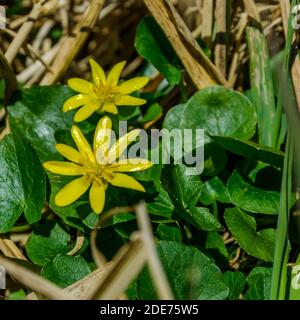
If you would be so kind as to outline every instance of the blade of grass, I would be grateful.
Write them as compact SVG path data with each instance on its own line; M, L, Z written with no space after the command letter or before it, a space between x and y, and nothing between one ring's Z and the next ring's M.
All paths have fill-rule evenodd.
M288 229L289 215L290 211L288 198L289 200L291 195L292 175L292 162L293 156L291 140L288 134L288 137L286 147L286 152L283 171L282 179L281 194L280 205L278 217L276 234L275 247L274 259L272 275L271 295L270 296L271 300L284 300L286 293L287 269L287 265L289 252L288 233Z
M263 33L259 14L253 0L244 0L245 7L248 14L251 25L248 26L246 30L246 36L250 59L250 75L252 94L253 100L256 106L258 118L258 123L259 143L271 147L276 147L277 142L274 136L277 137L278 133L274 129L273 125L276 111L275 102L275 97L271 70L270 65L270 59L267 45L265 37Z
M299 115L297 111L297 105L295 95L289 83L291 59L293 55L293 39L294 31L292 27L292 14L289 17L286 39L286 44L284 54L284 63L283 70L277 70L280 87L280 92L279 96L282 97L282 103L284 104L289 126L289 131L286 148L286 152L282 179L281 200L280 209L278 219L276 236L274 260L272 276L271 295L271 300L282 300L286 298L287 280L287 269L289 245L288 240L288 224L290 212L287 199L290 197L292 185L292 171L293 151L295 154L296 163L299 163L300 159L300 149L297 144L296 138L300 136ZM300 186L300 175L298 167L296 165L297 185ZM299 3L299 0L293 0L292 7Z

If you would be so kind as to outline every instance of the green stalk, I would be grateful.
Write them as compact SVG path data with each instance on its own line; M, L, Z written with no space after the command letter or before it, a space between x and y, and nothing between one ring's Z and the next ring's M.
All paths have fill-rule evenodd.
M287 280L287 266L289 255L288 227L290 211L289 205L289 201L292 190L292 177L293 155L293 140L295 143L295 147L296 158L299 162L300 158L299 149L296 144L295 138L299 136L299 118L295 101L293 98L294 94L290 85L290 64L292 52L293 32L291 21L292 17L290 14L285 51L285 58L284 65L279 77L281 91L279 95L284 103L285 104L289 127L288 134L282 179L280 208L278 218L275 245L274 261L273 265L271 291L270 299L275 300L283 300L286 298ZM293 0L292 6L295 6L300 0Z
M273 268L272 276L271 295L271 300L284 300L286 293L287 267L288 257L289 253L288 236L289 210L289 200L291 195L292 173L292 162L293 156L291 139L289 134L288 134L284 164L282 179L280 207L278 215L277 228L276 233L275 248Z

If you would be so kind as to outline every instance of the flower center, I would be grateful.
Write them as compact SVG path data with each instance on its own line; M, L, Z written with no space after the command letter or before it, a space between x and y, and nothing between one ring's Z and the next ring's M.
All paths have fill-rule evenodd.
M119 93L118 87L117 86L113 86L109 84L97 84L99 85L94 84L93 90L98 99L103 100L106 102L113 102L115 95Z
M87 168L86 174L91 180L95 180L99 182L99 183L103 182L102 183L106 184L107 177L110 176L108 172L106 171L105 170L106 166L105 165L95 164L93 165L86 166L86 170Z

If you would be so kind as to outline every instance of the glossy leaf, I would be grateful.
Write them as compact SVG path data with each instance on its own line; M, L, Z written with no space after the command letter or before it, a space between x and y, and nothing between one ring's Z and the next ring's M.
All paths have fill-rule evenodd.
M174 51L165 35L153 17L144 17L140 23L137 29L135 42L135 46L139 54L142 56L157 68L166 78L171 85L174 85L179 83L181 79L181 71L179 66L178 68L178 60Z
M251 141L243 141L237 138L226 137L218 136L214 136L213 139L216 143L226 150L238 155L251 159L253 161L262 161L262 162L274 165L278 167L282 167L284 154L269 147L265 146L259 145Z
M225 220L228 227L233 236L236 240L240 247L244 250L251 256L261 259L265 261L273 261L274 256L275 236L275 229L264 229L257 232L257 227L255 219L241 210L237 208L228 208L225 212Z
M38 265L43 266L47 264L53 260L58 254L65 254L69 251L68 246L70 239L70 235L57 223L53 221L49 221L35 228L31 234L26 244L26 250L27 254L31 261Z
M86 261L80 256L57 255L54 260L45 266L42 271L41 275L63 288L64 288L80 280L89 274L91 271Z
M228 188L232 202L233 204L246 211L254 213L271 214L278 214L279 207L280 201L280 196L279 192L272 191L268 191L261 189L255 187L243 180L240 174L236 170L230 178L228 182Z
M213 86L201 90L194 95L187 103L182 116L181 124L181 128L201 129L205 129L207 134L213 136L218 136L235 137L244 140L249 140L254 135L256 126L256 116L255 109L250 100L243 95L235 91L218 86Z
M228 294L228 289L223 280L222 275L218 267L206 256L197 249L191 246L187 246L174 241L159 241L157 249L160 257L170 284L176 299L209 300L221 300L226 298ZM138 295L140 299L155 299L156 297L155 290L149 278L148 272L145 269L138 280Z
M39 159L29 143L15 135L9 135L0 141L0 217L0 233L9 232L23 212L28 223L36 223L41 217L41 212L44 205L45 197L45 176Z

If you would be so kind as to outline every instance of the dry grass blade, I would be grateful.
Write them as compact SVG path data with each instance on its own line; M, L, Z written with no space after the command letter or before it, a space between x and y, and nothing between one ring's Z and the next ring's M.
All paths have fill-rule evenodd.
M231 63L230 66L228 79L230 86L234 87L235 84L238 76L239 67L241 66L241 63L245 57L246 53L245 54L246 45L242 42L242 38L244 33L247 26L248 19L248 15L246 13L242 13L239 22L238 29L235 41L236 43L232 57Z
M0 237L0 251L7 257L11 258L15 258L23 260L26 260L25 256L24 256L20 250L15 244L12 240L8 239L1 239Z
M229 85L224 77L221 72L213 63L207 56L200 47L198 43L189 29L186 25L181 17L175 9L170 0L163 0L166 6L170 20L172 21L176 27L182 42L183 42L189 52L195 59L197 64L199 64L204 68L206 73L218 84L228 87Z
M41 77L43 73L46 69L44 65L39 61L37 61L33 63L27 68L17 75L17 80L21 83L33 84L34 83ZM42 60L47 64L50 64L58 53L59 52L59 48L58 46L54 46L49 50L42 56Z
M291 73L292 73L292 78L295 90L296 99L297 99L298 110L300 113L300 89L299 91L300 85L300 62L299 55L295 55ZM285 0L280 0L280 4L283 23L284 29L285 37L287 37L288 29L288 23L289 15L291 8L290 4ZM294 40L296 40L295 38L294 36Z
M45 1L39 1L35 3L34 4L32 10L23 24L18 33L11 43L5 54L6 57L10 64L11 63L12 63L18 53L19 49L21 48L23 44L26 40L34 25L36 20L37 20L41 13L43 4L47 1L43 0Z
M98 286L98 283L101 282L102 278L103 278L105 273L103 269L99 268L100 269L97 269L87 276L73 284L69 286L63 290L66 294L70 295L76 298L76 299L87 300L91 299L95 291Z
M215 63L216 67L220 70L225 77L226 77L227 65L227 48L226 44L227 22L227 0L217 0L215 8L216 31L215 57Z
M21 283L26 287L40 294L49 299L58 300L73 300L73 297L63 292L63 290L59 288L55 285L49 281L45 279L28 269L17 264L17 263L13 262L6 258L0 256L0 265L2 265L10 275Z
M141 240L139 233L133 235L132 239L129 243L124 245L118 252L114 258L111 265L106 268L104 277L103 277L95 294L93 299L102 300L111 300L118 299L128 287L132 281L136 278L144 266L146 262L147 258L144 246Z
M41 82L42 85L49 85L53 84L59 80L68 68L87 39L87 38L98 19L105 0L92 0L85 15L77 25L73 31L71 35L67 35L61 39L60 44L59 54L54 61L52 68L53 72L45 75Z
M71 256L76 254L82 247L84 243L84 237L82 234L81 236L79 232L78 231L78 235L77 236L75 245L73 249L66 254Z
M214 6L214 1L208 0L204 0L203 5L203 17L205 17L202 22L202 29L201 31L202 37L209 49L212 45L213 22L213 20L214 14L213 16ZM221 0L221 2L226 2L223 0Z
M140 231L141 231L141 238L144 245L147 256L147 259L151 276L156 288L159 298L163 300L170 300L174 299L172 292L162 265L156 250L155 242L151 226L151 222L147 213L145 202L136 207L137 218Z
M205 55L193 37L191 33L169 0L143 0L149 10L163 30L180 59L185 67L187 72L198 89L202 89L206 87L217 83L219 84L228 85L222 74L212 63Z

